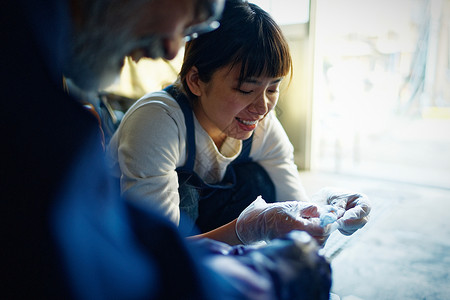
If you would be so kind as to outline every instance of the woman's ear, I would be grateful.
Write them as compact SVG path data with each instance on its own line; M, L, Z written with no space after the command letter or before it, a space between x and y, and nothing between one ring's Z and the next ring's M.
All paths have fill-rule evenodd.
M186 76L186 82L192 94L193 94L199 97L200 95L201 97L200 81L199 77L198 70L195 66L192 66L190 70L188 72Z

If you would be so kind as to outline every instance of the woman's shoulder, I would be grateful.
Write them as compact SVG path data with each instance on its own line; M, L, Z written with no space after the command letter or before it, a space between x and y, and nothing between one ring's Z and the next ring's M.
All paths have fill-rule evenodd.
M176 101L170 94L163 90L160 91L152 92L145 95L136 101L130 108L127 113L132 113L138 109L145 107L147 109L155 109L162 108L168 110L180 110L180 108Z
M142 116L148 119L153 117L158 118L162 115L168 116L176 121L182 121L184 118L180 107L174 98L169 94L163 90L162 91L152 92L145 95L136 101L128 110L125 114L123 118L122 122L126 122L129 118L138 118L138 116Z
M264 153L270 152L281 148L289 147L290 142L282 126L274 111L270 112L258 126L256 129L254 134L252 150L251 154L256 155L266 155Z

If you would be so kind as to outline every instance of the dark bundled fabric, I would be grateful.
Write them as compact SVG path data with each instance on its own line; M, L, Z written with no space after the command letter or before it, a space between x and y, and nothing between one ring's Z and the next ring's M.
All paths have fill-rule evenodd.
M324 257L318 254L317 249L317 245L307 233L298 231L293 231L282 238L276 239L266 246L246 246L240 245L232 247L222 243L206 239L195 242L199 248L207 249L209 253L214 253L237 258L242 265L255 272L255 279L258 275L261 281L269 279L273 284L272 289L273 293L269 299L302 300L328 300L331 286L331 269L329 264ZM253 278L243 275L239 278L244 282L251 281ZM233 269L232 261L223 265L223 268ZM252 287L245 286L250 291Z

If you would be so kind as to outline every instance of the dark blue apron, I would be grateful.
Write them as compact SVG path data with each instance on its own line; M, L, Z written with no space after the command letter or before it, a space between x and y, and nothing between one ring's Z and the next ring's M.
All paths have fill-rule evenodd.
M195 131L192 108L186 96L172 85L165 89L177 102L181 108L184 115L187 132L186 144L187 156L185 165L176 169L178 175L181 217L180 225L187 226L194 223L201 232L206 232L221 226L237 218L242 210L255 200L258 195L262 195L267 202L275 202L275 188L267 172L258 164L252 161L249 155L252 146L253 136L243 141L242 150L239 156L228 166L222 181L216 184L209 184L203 181L194 171L194 166L196 154Z

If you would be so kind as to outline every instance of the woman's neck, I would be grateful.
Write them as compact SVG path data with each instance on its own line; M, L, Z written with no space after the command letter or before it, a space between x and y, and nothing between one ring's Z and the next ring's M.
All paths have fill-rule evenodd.
M226 137L226 135L222 133L221 135L215 137L211 137L215 144L218 149L220 150L222 146L225 141Z
M201 105L199 105L195 101L193 107L194 105L193 111L197 120L202 127L211 138L219 150L223 144L227 136L224 132L215 126L213 122L206 116L202 109Z

